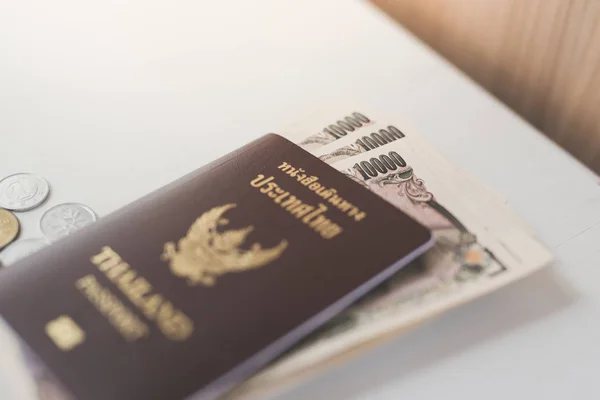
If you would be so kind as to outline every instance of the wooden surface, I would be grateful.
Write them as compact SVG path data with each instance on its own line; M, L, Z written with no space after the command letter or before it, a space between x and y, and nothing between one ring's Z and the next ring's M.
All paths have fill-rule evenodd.
M600 172L600 54L600 0L373 0L371 1L423 40L535 126L597 172Z

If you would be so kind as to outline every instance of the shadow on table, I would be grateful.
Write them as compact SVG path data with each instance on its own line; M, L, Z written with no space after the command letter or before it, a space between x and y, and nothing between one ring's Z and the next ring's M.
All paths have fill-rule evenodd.
M380 346L369 352L325 373L308 384L299 386L288 392L281 399L290 399L326 398L332 400L345 400L356 397L362 393L384 385L388 382L400 380L405 376L439 362L443 359L460 353L469 347L485 345L485 341L507 334L511 331L561 311L576 301L577 295L560 276L555 268L549 267L522 280L444 314L390 342ZM396 358L390 357L389 354L397 354Z

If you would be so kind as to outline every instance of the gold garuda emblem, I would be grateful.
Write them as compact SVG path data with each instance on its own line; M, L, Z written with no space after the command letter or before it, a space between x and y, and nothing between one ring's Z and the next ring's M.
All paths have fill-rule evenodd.
M284 251L288 245L287 240L282 240L276 247L263 249L259 243L252 244L249 249L241 249L247 237L254 230L253 226L219 232L216 228L229 224L229 220L222 217L225 212L237 206L235 204L229 204L216 207L204 213L193 223L185 237L179 240L177 244L170 242L165 244L162 259L170 262L170 268L173 274L179 277L186 278L190 285L202 284L208 286L214 285L216 278L226 273L244 271L261 267L278 258Z

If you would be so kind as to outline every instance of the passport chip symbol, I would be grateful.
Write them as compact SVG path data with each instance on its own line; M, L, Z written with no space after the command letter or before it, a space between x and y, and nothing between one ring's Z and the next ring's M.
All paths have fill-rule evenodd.
M60 350L69 351L71 350L80 344L85 340L85 333L73 319L66 315L62 315L57 318L47 323L45 330L47 335L48 335Z

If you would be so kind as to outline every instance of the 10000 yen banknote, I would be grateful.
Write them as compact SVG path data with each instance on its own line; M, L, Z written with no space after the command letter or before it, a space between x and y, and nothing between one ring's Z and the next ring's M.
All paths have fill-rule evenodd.
M235 398L252 398L311 368L315 367L344 352L392 332L405 329L455 306L490 292L510 282L521 278L540 268L550 260L550 254L518 224L495 229L493 221L486 220L486 215L494 219L503 212L494 205L478 198L476 190L463 194L445 183L453 181L456 170L445 168L443 164L430 162L428 155L420 152L420 139L413 136L406 136L400 140L389 143L371 151L336 163L334 167L353 180L382 197L431 229L436 239L436 245L420 259L390 279L377 290L368 295L288 355L247 382L231 395ZM365 264L370 259L366 253Z
M367 152L408 136L421 141L421 151L426 152L429 163L437 163L455 171L454 181L448 183L455 189L462 192L476 192L479 200L493 203L495 207L504 209L504 220L498 220L499 224L507 220L510 225L519 224L530 234L534 234L533 230L516 214L506 206L507 201L501 197L487 186L468 174L455 164L450 162L421 135L411 128L403 121L393 121L387 116L383 116L364 107L339 106L319 113L315 113L314 117L302 123L298 123L284 130L284 134L294 140L298 145L311 152L325 162L332 164L350 157Z
M316 113L283 129L280 133L303 148L317 155L323 155L323 160L331 164L341 159L368 151L401 138L405 136L406 122L402 122L400 127L397 120L394 125L388 116L374 111L367 107L344 104L345 105L332 106ZM489 191L489 197L497 197L500 204L505 201L481 182L474 182L475 186ZM447 163L454 168L459 168L455 164ZM411 135L415 134L415 130L411 128ZM325 145L326 149L322 150Z
M377 123L382 123L373 112L369 112L365 113L365 108L356 107L350 104L344 104L326 108L313 113L302 119L286 127L278 132L284 136L306 150L311 151L331 143L350 134L365 130Z
M480 185L463 170L452 164L421 135L416 134L411 130L405 130L400 138L399 130L393 125L386 125L374 124L369 135L382 138L389 137L396 138L392 141L404 138L407 134L418 148L418 153L428 160L429 165L435 165L438 170L446 169L453 172L451 176L453 180L445 182L449 189L465 194L472 193L481 201L487 202L503 212L495 217L487 216L486 221L494 225L494 229L502 229L506 225L509 229L519 224L525 231L532 235L534 234L533 230L516 214L487 189ZM314 150L313 154L329 164L334 164L351 157L378 149L380 146L373 146L374 140L369 142L366 136L360 137L350 136ZM371 157L370 161L380 168L381 161ZM482 212L483 208L473 210Z

